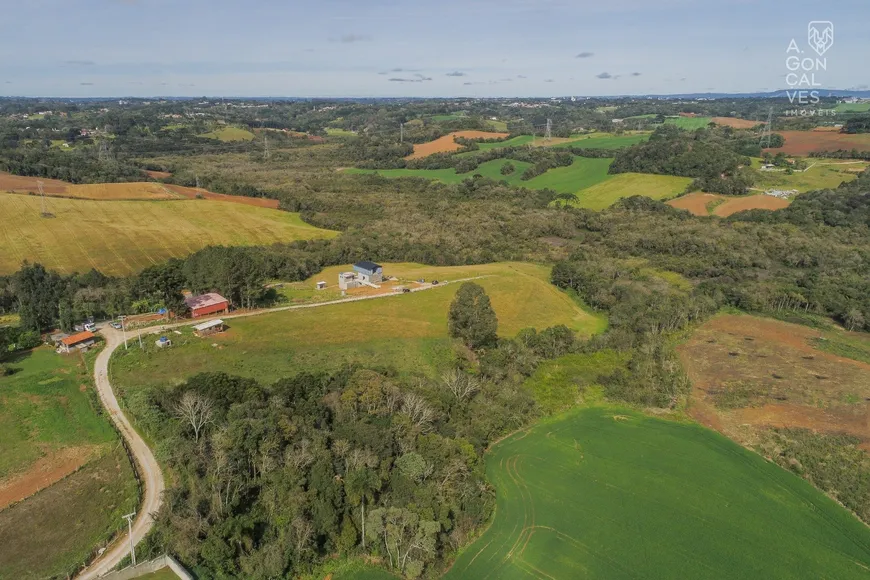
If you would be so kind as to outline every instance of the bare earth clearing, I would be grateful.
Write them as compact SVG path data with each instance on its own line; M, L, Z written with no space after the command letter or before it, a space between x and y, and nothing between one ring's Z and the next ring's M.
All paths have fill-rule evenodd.
M26 498L41 490L46 488L77 470L98 455L100 446L85 445L65 448L47 454L39 459L24 472L0 481L0 510L16 502Z
M668 205L680 209L684 209L695 215L701 216L714 215L722 217L726 217L738 212L751 209L779 210L789 206L791 201L767 195L756 195L736 197L707 193L696 192L668 201ZM712 212L708 210L712 207Z
M830 433L844 433L859 437L866 445L870 439L870 364L839 356L813 347L813 341L823 337L823 332L808 327L746 315L721 315L704 324L679 351L682 362L693 384L693 399L690 414L702 423L744 444L753 444L757 429L768 427L795 427Z
M460 137L468 139L500 139L509 137L509 133L500 133L471 130L450 133L433 141L426 143L414 145L414 153L405 159L416 159L428 156L437 153L457 151L462 147L454 141L454 137Z

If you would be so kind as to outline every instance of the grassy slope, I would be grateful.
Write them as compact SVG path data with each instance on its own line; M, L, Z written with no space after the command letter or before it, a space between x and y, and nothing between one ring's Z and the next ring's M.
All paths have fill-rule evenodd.
M870 103L840 103L834 108L838 112L865 112L870 111Z
M109 275L126 275L173 256L181 257L209 245L253 245L332 236L336 233L315 228L301 221L298 214L211 200L147 201L103 201L51 199L48 206L54 218L40 218L40 198L33 196L0 193L0 236L4 249L0 254L0 275L16 271L25 259L65 273L96 268Z
M815 158L807 158L807 162L810 166L807 171L797 172L790 175L777 171L758 171L755 187L761 189L797 189L800 193L820 189L835 189L843 182L850 182L857 178L857 173L847 170L857 168L865 169L870 164L859 162L847 162L843 160ZM762 162L761 158L753 158L752 166L757 169L761 166Z
M133 387L145 384L161 385L178 381L198 372L221 370L270 382L302 371L333 370L347 362L358 361L368 365L393 366L401 372L430 374L450 363L453 351L447 335L447 311L459 284L452 284L445 287L399 296L263 315L229 321L230 331L204 340L194 338L186 328L183 336L172 335L175 346L170 350L158 351L150 339L145 354L137 350L117 351L113 359L112 372L119 385ZM585 335L603 330L605 321L584 311L567 295L548 283L549 267L519 263L501 263L487 265L439 268L409 264L384 264L385 273L411 279L454 280L482 275L489 276L476 281L489 293L498 318L500 335L510 336L527 327L542 328L562 323ZM332 268L312 278L309 283L322 279L332 282L345 267Z
M83 387L89 388L90 378L84 362L77 356L58 356L52 349L46 347L2 360L17 371L12 376L0 377L0 479L12 473L25 469L45 452L71 446L107 444L116 440L116 436L105 417L98 415Z
M510 161L516 168L514 173L507 176L501 175L500 170L506 160L500 159L483 163L476 170L458 175L454 169L425 170L419 169L367 170L361 169L348 169L347 173L377 173L386 177L419 177L438 180L447 183L458 183L477 174L497 180L504 180L513 185L534 189L550 188L560 192L574 192L608 179L607 171L612 159L593 159L576 157L571 166L552 169L530 180L523 181L520 176L530 164L517 161Z
M222 141L249 141L254 139L255 135L246 129L235 127L223 127L202 135L201 137L216 139Z
M665 123L675 125L682 129L688 130L692 130L700 128L706 128L711 121L712 123L712 117L680 117L678 118L669 118L665 120Z
M870 531L850 514L802 480L715 433L698 426L655 419L624 409L586 408L543 422L498 444L487 457L487 474L498 493L494 522L478 541L463 551L446 578L635 578L866 578L870 557Z
M50 577L64 577L75 572L96 546L105 545L108 539L120 526L122 515L136 510L138 498L137 487L128 458L119 444L109 453L100 459L90 463L77 472L35 495L0 512L0 580L40 579Z
M617 149L630 146L648 140L650 134L633 134L621 135L599 134L591 134L569 142L554 145L554 148L567 147L576 147L590 149Z
M685 191L686 187L692 182L692 178L632 173L616 174L603 182L577 192L578 201L572 205L589 209L600 210L610 206L622 197L629 197L633 195L641 195L656 199L662 199L674 196Z

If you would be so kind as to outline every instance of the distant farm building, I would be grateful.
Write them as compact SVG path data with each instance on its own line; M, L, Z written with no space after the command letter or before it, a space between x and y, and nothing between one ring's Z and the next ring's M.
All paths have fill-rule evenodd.
M383 282L383 269L381 265L368 261L362 261L354 264L353 268L362 282L375 284Z
M75 350L86 350L95 344L96 340L96 336L91 331L85 331L61 339L58 345L58 353L69 353Z
M320 281L316 283L316 289L318 290L322 290L327 288L327 282L323 281Z
M185 302L190 310L192 319L218 313L228 313L229 309L229 305L228 300L216 293L209 293L201 295L185 297Z
M359 287L364 285L378 288L377 284L383 283L383 269L381 265L368 261L362 261L353 265L353 272L343 272L339 274L339 286L341 290L345 290Z
M194 334L199 337L202 337L225 331L225 325L223 320L217 319L194 326Z

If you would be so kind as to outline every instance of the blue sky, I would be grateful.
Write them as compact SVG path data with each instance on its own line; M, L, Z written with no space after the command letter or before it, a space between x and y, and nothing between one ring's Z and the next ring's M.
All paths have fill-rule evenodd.
M30 96L507 96L600 95L699 92L745 92L785 88L785 52L792 37L806 50L807 22L827 19L835 24L835 44L826 54L828 67L815 78L825 88L869 88L866 57L870 52L870 1L842 0L827 3L805 0L474 0L247 0L4 0L0 20L0 94Z

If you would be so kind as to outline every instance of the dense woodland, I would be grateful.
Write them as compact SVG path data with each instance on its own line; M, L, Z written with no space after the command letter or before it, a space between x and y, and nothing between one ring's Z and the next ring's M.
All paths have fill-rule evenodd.
M32 263L0 281L0 313L18 312L21 328L0 330L0 350L32 347L40 331L71 327L82 320L166 308L183 315L182 290L221 292L237 307L267 305L276 297L264 288L267 280L303 281L326 266L366 259L448 265L520 260L554 263L551 282L609 319L607 332L581 342L565 327L523 330L516 338L496 338L497 320L481 288L464 284L448 314L455 364L438 377L403 377L391 368L346 367L335 373L287 377L272 384L216 373L192 376L183 384L121 394L142 428L156 441L156 454L171 470L166 502L145 553L173 552L202 578L268 578L306 574L331 555L371 555L404 576L435 577L490 519L495 497L482 472L486 446L544 414L522 384L540 362L571 352L619 351L628 363L596 379L609 399L647 407L676 408L685 402L690 386L672 350L672 336L727 306L798 321L809 315L827 316L854 330L870 330L870 173L841 188L802 194L786 210L741 212L726 219L696 216L637 195L600 212L553 206L554 192L513 187L473 175L474 164L492 156L533 163L534 172L568 163L577 152L502 148L473 157L434 156L414 164L462 168L470 177L458 185L337 172L334 168L355 165L401 166L413 143L461 128L481 128L485 117L504 116L512 132L552 116L557 127L612 127L612 116L689 111L712 115L767 113L767 103L742 100L688 104L591 101L512 114L502 103L469 103L464 116L432 125L425 117L456 111L443 103L284 103L277 107L206 105L171 102L145 107L51 105L94 126L113 125L112 154L100 157L97 143L80 143L71 151L54 150L38 137L9 129L22 123L4 121L0 168L23 174L87 181L133 179L143 168L173 171L174 182L227 193L271 197L313 225L342 230L338 238L256 248L211 247L149 268L130 278L112 278L95 271L63 276ZM750 184L741 169L759 152L757 139L723 127L686 132L662 125L646 143L603 155L616 156L613 172L637 171L694 177L711 192L740 193ZM275 152L267 159L261 142L227 143L197 137L216 116L233 125L322 133L327 127L360 131L313 148L307 140L276 136ZM0 115L34 113L39 106L0 102ZM165 129L174 116L200 113L187 129ZM408 128L408 142L397 142L395 126L423 117ZM37 122L60 132L66 122L51 115ZM819 476L847 477L822 470Z

